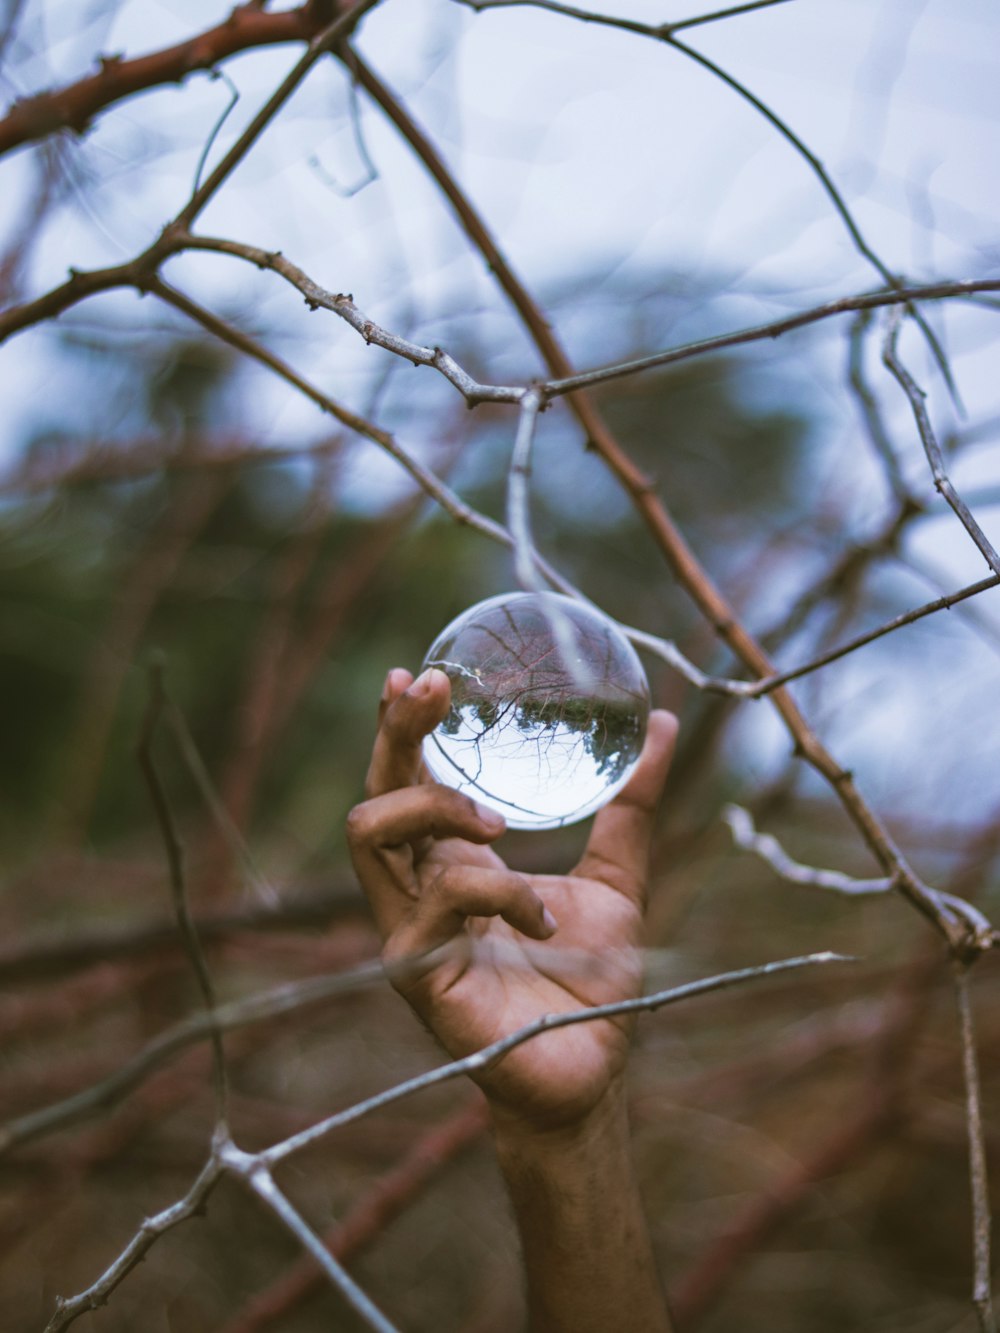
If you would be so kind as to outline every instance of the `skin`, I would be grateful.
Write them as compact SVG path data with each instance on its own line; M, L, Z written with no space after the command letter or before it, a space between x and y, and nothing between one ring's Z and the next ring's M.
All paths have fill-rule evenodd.
M416 681L399 667L387 676L364 800L348 817L348 839L355 867L385 942L384 957L393 967L394 984L453 1058L467 1055L543 1016L634 997L640 992L642 932L649 846L655 812L673 751L677 720L661 710L651 713L645 748L630 783L596 818L584 854L569 875L521 875L509 869L491 846L506 828L502 817L428 778L421 761L421 741L449 711L450 687L446 674L431 668ZM497 1152L523 1242L531 1328L537 1333L668 1332L671 1326L653 1262L630 1157L623 1088L632 1021L621 1017L548 1032L518 1046L476 1077L490 1104Z

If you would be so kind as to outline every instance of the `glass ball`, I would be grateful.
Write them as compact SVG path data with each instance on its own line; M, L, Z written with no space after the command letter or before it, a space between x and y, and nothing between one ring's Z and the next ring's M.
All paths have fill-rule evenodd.
M637 654L619 629L598 611L562 595L547 592L504 594L474 605L447 626L429 649L422 668L437 667L449 676L452 691L450 712L423 743L423 758L432 777L504 815L511 829L550 829L585 819L610 800L628 782L644 742L650 704L648 684Z

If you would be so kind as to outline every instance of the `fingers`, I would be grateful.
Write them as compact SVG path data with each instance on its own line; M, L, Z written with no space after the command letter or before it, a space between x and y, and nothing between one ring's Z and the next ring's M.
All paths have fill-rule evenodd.
M446 944L460 933L470 917L501 917L517 930L533 939L542 940L550 938L556 929L556 922L525 878L509 870L453 865L445 868L427 885L401 925L394 933L385 951L386 961L393 962L426 954Z
M444 718L450 705L450 682L444 672L431 668L410 684L410 674L401 668L389 672L379 711L379 725L366 782L366 795L375 797L419 781L422 761L421 742Z
M445 787L434 784L406 787L377 796L352 809L347 819L347 838L352 860L383 935L394 929L417 895L410 847L428 838L443 839L455 837L484 846L499 837L506 828L503 817L477 804L464 795Z
M646 740L638 765L630 781L614 800L598 813L584 854L576 869L576 874L601 881L640 902L644 896L649 850L655 814L673 754L677 731L677 719L663 709L650 713Z

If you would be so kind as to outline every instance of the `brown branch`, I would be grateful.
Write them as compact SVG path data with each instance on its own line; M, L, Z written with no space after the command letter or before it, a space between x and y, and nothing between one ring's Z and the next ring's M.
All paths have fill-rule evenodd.
M671 1307L681 1328L693 1327L722 1294L735 1268L753 1254L814 1192L818 1184L848 1167L865 1152L871 1150L900 1122L905 1110L907 1076L914 1053L914 1037L925 1016L939 962L936 957L926 953L911 964L897 985L896 992L886 1004L884 1018L877 1030L878 1041L870 1056L870 1071L861 1105L853 1115L845 1115L822 1144L765 1187L740 1213L671 1289Z
M179 932L202 997L205 1019L213 1056L213 1077L215 1092L217 1130L225 1126L228 1085L221 1029L216 1020L217 1006L214 988L203 950L189 908L183 861L183 853L167 794L155 764L153 745L158 723L167 701L164 685L162 664L154 663L150 669L150 695L137 753L139 764L147 785L166 853L172 902Z
M174 920L154 920L119 926L106 926L88 929L74 926L71 935L61 931L57 936L17 942L0 951L0 985L48 980L91 967L98 967L114 960L169 955L181 946ZM193 917L200 938L205 943L222 942L247 933L313 930L346 920L370 921L370 912L352 876L345 876L320 893L294 895L273 906L252 906Z
M291 442L287 445L263 446L239 438L207 437L188 443L180 451L174 443L157 436L118 443L96 441L69 449L47 450L40 456L28 456L0 477L0 497L35 497L50 491L97 483L139 479L161 472L177 473L198 472L319 457L335 451L342 445L339 437L310 444Z
M283 12L266 12L254 1L236 6L223 22L167 49L129 60L117 55L100 57L98 72L63 88L39 93L15 102L0 123L0 154L63 129L83 134L97 115L119 101L167 84L181 84L194 72L208 69L241 52L262 46L311 40L329 20L329 5L313 1Z

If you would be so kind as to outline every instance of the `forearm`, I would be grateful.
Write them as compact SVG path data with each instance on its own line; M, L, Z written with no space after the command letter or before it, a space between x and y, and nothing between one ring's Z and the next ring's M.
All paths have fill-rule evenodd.
M620 1092L609 1094L603 1104L578 1128L544 1132L530 1131L503 1119L496 1124L497 1154L511 1197L523 1247L531 1333L608 1333L608 1329L628 1329L632 1333L669 1333L672 1327L654 1262L632 1163L624 1098Z

